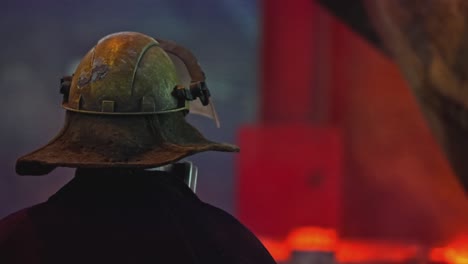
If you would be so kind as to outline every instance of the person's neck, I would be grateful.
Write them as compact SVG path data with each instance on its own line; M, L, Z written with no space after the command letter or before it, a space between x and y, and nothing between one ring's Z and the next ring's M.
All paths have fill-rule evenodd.
M75 177L72 181L73 185L88 186L95 186L87 188L105 188L109 189L114 188L118 189L119 187L126 188L132 186L140 186L137 188L142 188L143 186L156 184L162 176L167 176L167 173L159 171L149 171L144 169L126 168L78 168L75 173Z

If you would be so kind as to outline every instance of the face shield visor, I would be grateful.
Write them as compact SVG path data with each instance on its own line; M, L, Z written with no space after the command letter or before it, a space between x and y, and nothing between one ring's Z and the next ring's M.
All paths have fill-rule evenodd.
M169 56L175 66L179 81L180 91L187 98L189 113L200 115L212 119L218 128L220 127L220 122L214 106L213 99L206 85L204 72L203 72L194 55L188 50L172 42L164 40L157 39L160 45Z

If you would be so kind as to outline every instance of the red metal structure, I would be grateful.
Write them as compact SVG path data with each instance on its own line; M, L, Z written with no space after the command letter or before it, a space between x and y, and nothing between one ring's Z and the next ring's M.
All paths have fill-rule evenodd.
M329 104L316 103L324 87L320 85L319 68L323 66L317 63L321 57L317 52L320 44L320 32L316 26L318 7L310 0L298 0L292 5L285 5L283 1L263 1L262 85L260 121L258 125L243 128L240 134L240 145L245 147L239 161L239 199L238 214L243 222L259 234L277 237L285 237L292 228L304 225L316 225L334 228L338 228L342 167L342 149L340 133L336 128L327 125L326 119L317 116L318 108Z

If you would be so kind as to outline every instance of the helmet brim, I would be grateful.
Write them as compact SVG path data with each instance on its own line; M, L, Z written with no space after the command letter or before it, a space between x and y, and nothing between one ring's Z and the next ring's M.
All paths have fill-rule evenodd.
M20 175L43 175L49 173L57 167L86 168L152 168L172 163L196 153L208 151L239 152L239 147L229 144L213 142L203 137L198 130L185 121L181 113L136 117L107 117L75 113L67 111L66 123L63 129L50 143L39 149L18 159L16 166L16 172Z

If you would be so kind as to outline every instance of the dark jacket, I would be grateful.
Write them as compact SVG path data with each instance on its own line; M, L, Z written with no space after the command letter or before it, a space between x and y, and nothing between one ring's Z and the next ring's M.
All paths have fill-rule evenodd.
M140 172L136 175L107 170L78 170L75 178L44 203L17 212L0 221L0 263L169 263L276 263L255 236L233 217L224 211L203 202L178 178L163 172Z

